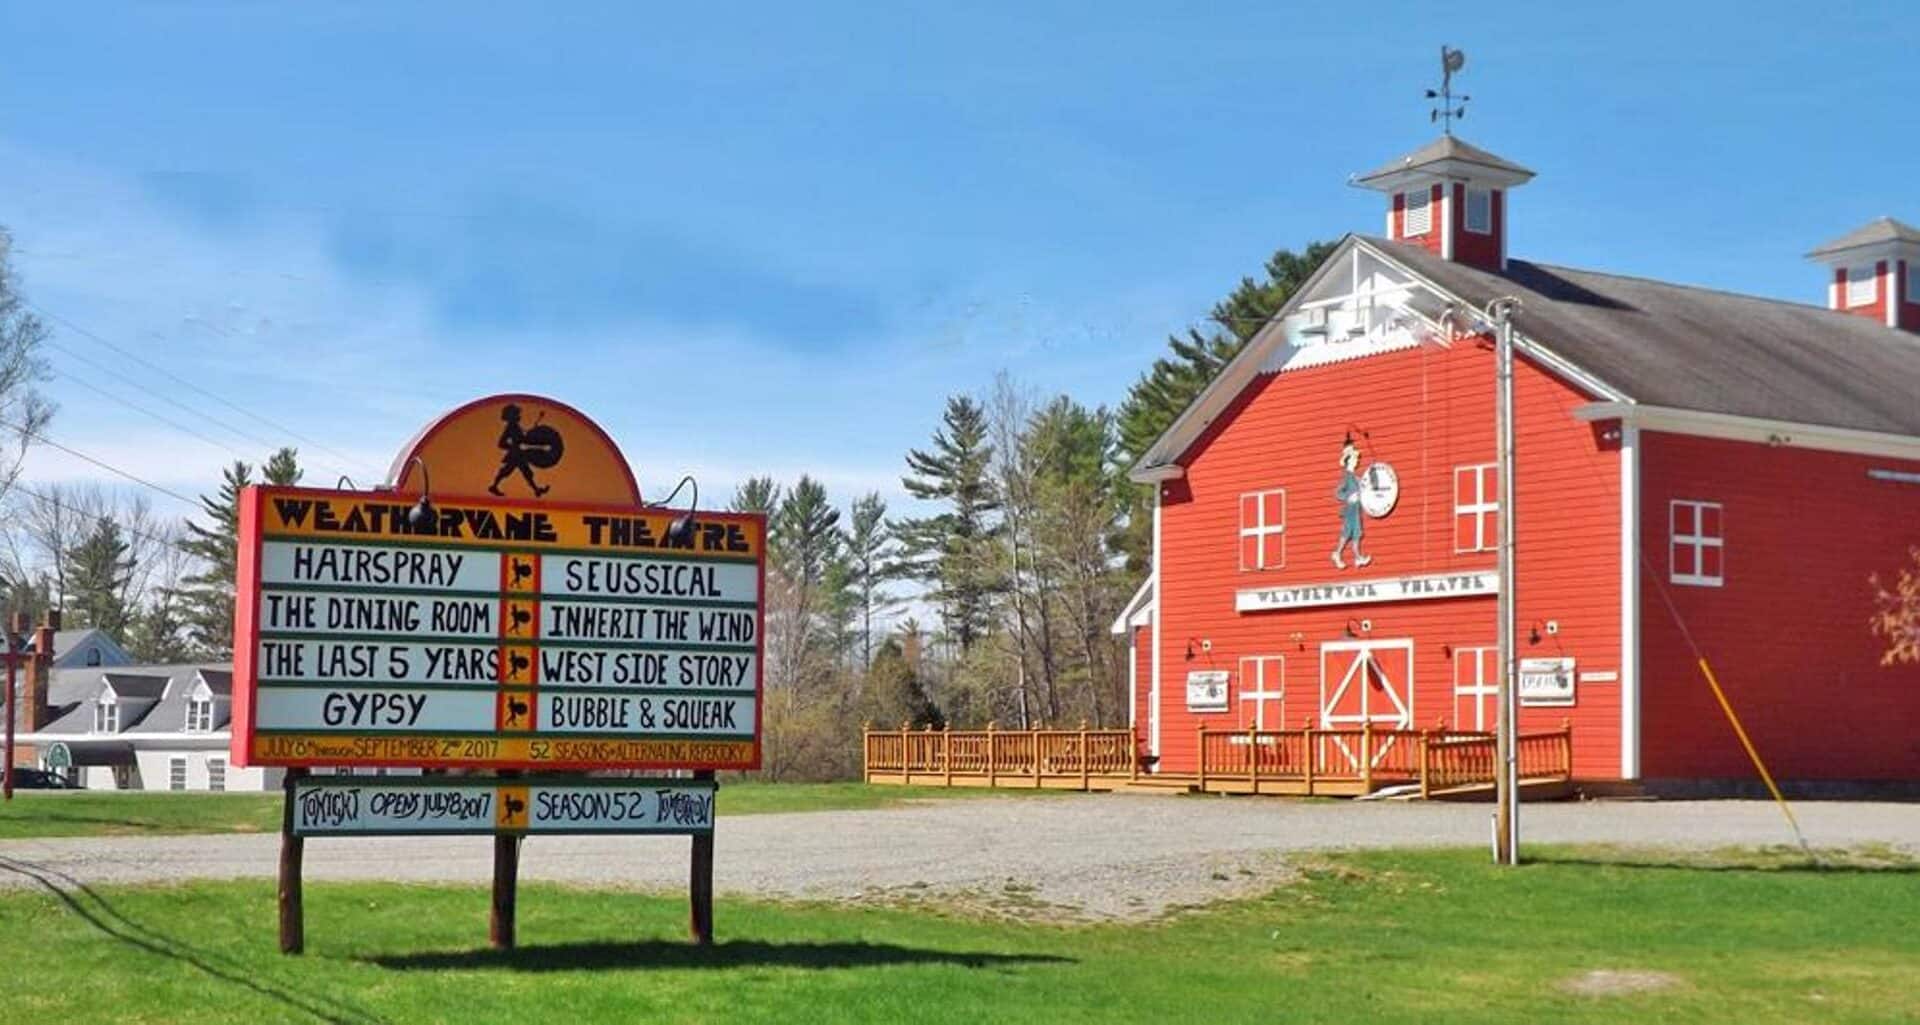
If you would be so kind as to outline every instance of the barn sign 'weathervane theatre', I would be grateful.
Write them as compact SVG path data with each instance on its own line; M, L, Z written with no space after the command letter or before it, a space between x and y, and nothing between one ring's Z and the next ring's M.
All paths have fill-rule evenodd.
M758 515L669 509L643 503L624 457L597 425L563 404L536 396L502 395L467 404L436 421L402 452L385 487L367 492L252 486L241 494L231 753L235 765L286 767L288 798L282 881L297 893L300 838L403 833L485 833L497 836L495 944L510 947L518 837L544 833L681 833L695 837L694 934L709 941L714 770L760 766L765 519ZM497 775L415 779L308 776L307 767L490 770ZM606 780L565 774L598 770L691 770L696 778ZM298 897L291 912L283 902L282 949L300 948Z
M1207 735L1266 730L1492 731L1496 721L1502 505L1517 519L1512 658L1520 733L1571 730L1572 774L1583 783L1642 789L1722 789L1755 781L1755 770L1699 668L1706 656L1758 752L1783 779L1895 784L1920 778L1920 669L1881 665L1870 578L1903 560L1920 499L1920 229L1884 218L1814 250L1825 308L1510 258L1511 197L1535 172L1453 136L1448 132L1352 183L1384 195L1384 233L1348 236L1130 471L1155 494L1152 573L1113 628L1132 643L1134 733L1157 773L1206 776L1199 752ZM1495 430L1494 304L1511 299L1516 499L1502 503ZM1381 773L1401 772L1402 745L1374 749Z

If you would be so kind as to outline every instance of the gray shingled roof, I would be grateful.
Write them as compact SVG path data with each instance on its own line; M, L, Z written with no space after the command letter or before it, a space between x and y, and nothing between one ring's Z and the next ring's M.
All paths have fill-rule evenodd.
M119 667L79 667L54 670L48 694L52 717L39 731L47 733L86 733L92 730L94 703L104 684L111 681L122 700L120 723L122 733L174 733L184 729L187 703L198 679L205 679L214 695L214 730L226 729L230 718L231 668L227 665L199 664L162 664Z
M1920 244L1920 230L1890 217L1881 217L1860 228L1811 250L1807 255L1814 258L1872 245L1894 242L1904 242Z
M1510 260L1504 274L1447 261L1417 246L1368 237L1366 243L1475 307L1504 294L1523 300L1513 323L1522 334L1643 404L1920 437L1920 338L1870 319L1812 306L1630 277Z
M1535 172L1449 135L1444 135L1438 139L1357 179L1362 184L1423 166L1449 160L1476 164L1505 172L1532 177Z

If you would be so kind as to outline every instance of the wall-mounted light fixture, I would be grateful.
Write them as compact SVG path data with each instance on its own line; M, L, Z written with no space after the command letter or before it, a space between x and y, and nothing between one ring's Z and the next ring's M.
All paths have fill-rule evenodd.
M435 521L436 513L430 498L431 485L428 466L422 458L416 455L410 458L408 466L418 465L422 481L420 497L408 513L408 520L410 527L417 531L423 531Z
M694 527L694 518L698 504L698 482L690 475L685 475L666 498L659 502L649 503L650 507L657 508L667 506L678 496L682 489L691 486L693 490L692 498L686 511L671 521L665 535L665 540L670 547L685 547L691 544Z

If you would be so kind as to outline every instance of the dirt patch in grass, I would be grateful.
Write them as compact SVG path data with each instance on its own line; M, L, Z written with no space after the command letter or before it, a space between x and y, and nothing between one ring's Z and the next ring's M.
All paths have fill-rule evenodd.
M1615 997L1667 990L1682 985L1683 980L1670 973L1651 970L1630 970L1596 969L1563 979L1559 985L1560 990L1577 995L1593 997Z

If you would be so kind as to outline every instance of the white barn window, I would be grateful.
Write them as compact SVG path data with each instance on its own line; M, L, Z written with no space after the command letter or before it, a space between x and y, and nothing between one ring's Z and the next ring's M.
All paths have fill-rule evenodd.
M1465 203L1464 224L1466 231L1478 234L1491 234L1491 190L1470 187L1465 190Z
M1454 528L1456 553L1492 552L1498 544L1498 498L1497 465L1490 463L1456 467L1454 487Z
M1877 284L1876 265L1869 265L1850 267L1846 269L1846 306L1851 307L1869 305L1875 302L1877 297Z
M1278 730L1284 728L1284 656L1246 656L1239 660L1239 672L1241 711L1241 725L1261 730Z
M1244 571L1274 569L1284 566L1285 548L1286 489L1271 489L1241 494L1239 529L1240 569Z
M1404 194L1403 237L1414 237L1427 234L1431 229L1431 217L1430 188L1424 187L1416 191L1410 191Z
M1454 648L1454 728L1479 732L1492 731L1496 722L1499 666L1497 648L1490 646Z
M1724 559L1723 508L1720 503L1686 500L1675 500L1670 503L1670 579L1675 584L1719 587L1724 583Z

